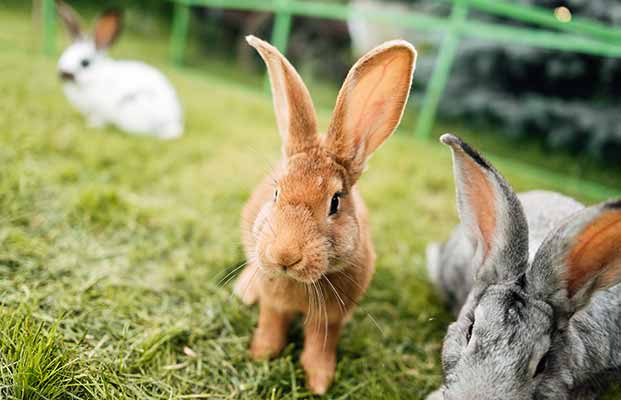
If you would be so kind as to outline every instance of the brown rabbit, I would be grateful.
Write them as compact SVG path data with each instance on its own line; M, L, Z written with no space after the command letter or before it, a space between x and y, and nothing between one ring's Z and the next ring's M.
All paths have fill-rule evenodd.
M306 373L308 388L317 395L325 393L333 380L336 364L336 350L341 329L368 286L374 272L375 256L370 234L366 208L355 184L365 168L366 160L393 132L400 122L409 93L417 53L409 43L402 41L387 42L373 50L359 60L350 71L340 91L327 134L318 136L315 110L309 92L293 66L271 45L251 35L246 39L260 54L268 67L278 128L283 142L283 158L279 165L258 187L243 210L243 238L248 264L235 284L235 292L248 304L260 301L259 323L251 343L251 354L254 359L266 359L277 355L286 344L288 326L294 316L301 314L306 316L304 332L305 340L301 362Z

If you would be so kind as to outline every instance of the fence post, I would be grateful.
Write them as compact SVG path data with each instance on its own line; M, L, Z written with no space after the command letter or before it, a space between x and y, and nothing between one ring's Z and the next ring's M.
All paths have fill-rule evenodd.
M415 135L426 140L430 137L438 105L449 77L450 72L459 43L460 30L462 25L466 18L468 10L467 4L468 0L453 0L454 4L452 9L449 28L445 34L434 71L425 95L422 108L417 122Z
M54 0L43 0L42 7L43 29L43 51L45 55L51 56L55 54L56 46L56 9Z
M179 66L183 63L188 36L190 13L189 5L186 4L180 1L175 1L173 14L173 18L170 49L171 60L174 65Z
M276 4L275 19L272 34L272 44L281 51L282 54L286 54L290 31L291 31L291 24L292 16L288 4L288 0L276 0Z

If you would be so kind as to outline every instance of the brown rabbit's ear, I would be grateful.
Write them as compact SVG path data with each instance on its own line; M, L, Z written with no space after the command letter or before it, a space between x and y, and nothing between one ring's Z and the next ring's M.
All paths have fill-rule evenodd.
M588 303L591 296L595 291L607 288L621 282L621 199L586 208L572 216L544 241L536 255L528 275L529 287L536 293L547 297L557 295L564 289L565 293L560 299L569 298L571 308L574 310Z
M278 129L283 142L283 150L286 157L297 153L318 143L316 115L311 97L305 85L296 70L282 54L272 45L254 36L250 35L245 38L249 44L256 49L267 66L271 87Z
M522 207L515 193L498 171L473 148L454 135L446 134L440 138L441 142L449 146L452 150L459 216L465 231L473 244L475 251L473 263L477 268L477 278L482 279L489 283L517 278L525 272L528 260L528 226Z
M56 8L58 14L62 20L68 32L72 39L77 39L82 36L82 32L80 27L79 18L78 14L72 7L60 0L56 0L55 4Z
M335 108L325 141L326 147L338 157L349 169L354 179L362 173L367 159L393 132L401 120L410 90L417 53L413 46L402 40L385 43L366 54L355 64L349 72L338 95Z
M122 13L118 10L108 10L98 17L95 27L94 37L95 45L98 50L109 48L118 38L122 30Z

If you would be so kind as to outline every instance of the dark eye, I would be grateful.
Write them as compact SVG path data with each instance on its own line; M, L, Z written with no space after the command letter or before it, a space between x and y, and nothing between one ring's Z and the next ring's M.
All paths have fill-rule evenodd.
M469 326L468 330L466 334L466 338L468 343L470 342L472 336L474 324L474 319Z
M81 61L81 65L83 68L87 68L90 64L90 60L88 59L82 59Z
M538 364L534 374L534 377L536 377L547 369L549 357L547 352L541 359Z
M276 202L278 198L279 192L279 191L277 188L274 193L274 202Z
M338 212L340 203L340 199L341 193L335 193L332 198L330 204L330 210L329 215L332 215Z

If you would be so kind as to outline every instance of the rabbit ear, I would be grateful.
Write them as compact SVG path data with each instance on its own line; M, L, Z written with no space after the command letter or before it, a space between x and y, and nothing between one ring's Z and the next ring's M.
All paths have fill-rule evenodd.
M283 142L283 151L286 156L290 156L318 144L316 115L311 97L305 85L296 70L282 54L274 47L268 43L254 36L250 35L245 38L249 44L257 50L267 67L270 80L274 107L279 132Z
M325 141L327 148L338 157L343 164L347 167L354 178L358 177L363 170L367 159L394 131L401 120L410 91L417 53L413 46L403 40L398 40L385 43L366 54L355 64L349 72L338 95L335 108Z
M517 278L526 270L528 259L528 228L526 218L517 196L505 180L488 161L461 139L450 134L446 134L441 137L441 142L451 147L453 155L454 171L459 215L466 234L473 243L474 255L473 265L478 268L477 278L492 282Z
M97 49L100 50L109 48L116 40L120 35L122 28L122 13L118 10L106 10L97 20L94 35L95 44Z
M78 14L72 7L60 0L56 0L56 9L58 14L61 18L66 28L72 39L77 39L82 36L82 32L80 27L79 18Z
M527 281L529 290L542 297L562 302L569 297L571 312L586 304L595 291L607 288L621 282L621 199L586 208L572 216L545 240L536 254L532 265L527 274Z

